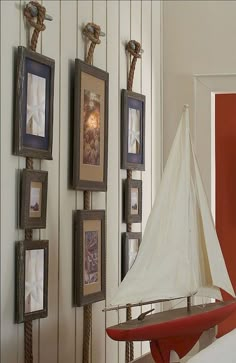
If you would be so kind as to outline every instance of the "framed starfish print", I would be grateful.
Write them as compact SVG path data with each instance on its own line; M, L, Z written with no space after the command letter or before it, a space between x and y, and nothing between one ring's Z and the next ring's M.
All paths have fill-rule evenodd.
M125 90L123 89L121 98L122 102L121 119L122 131L121 164L121 168L124 169L145 170L145 97L144 95Z
M37 53L29 50L22 46L18 46L17 68L16 91L15 129L14 127L14 153L17 155L41 159L52 159L53 122L53 107L54 85L54 68L55 64L54 60Z
M121 252L122 258L121 275L121 279L122 281L128 271L133 265L135 261L138 254L139 249L142 237L142 233L138 232L126 232L122 234L122 243Z
M16 298L15 319L16 323L21 323L30 320L47 317L48 307L48 240L39 240L35 241L29 240L22 241L16 242L15 254L16 258Z

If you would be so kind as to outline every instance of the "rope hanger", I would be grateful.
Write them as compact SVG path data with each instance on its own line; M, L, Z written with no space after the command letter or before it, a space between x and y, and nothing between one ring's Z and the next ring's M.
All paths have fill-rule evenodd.
M127 51L133 58L131 62L129 73L127 84L127 89L128 91L132 91L133 85L134 74L137 61L138 58L141 58L141 53L142 55L143 51L141 48L141 44L135 40L131 40L127 43L126 48ZM133 360L134 358L134 349L133 342L126 342L126 354L125 358L126 362L127 363ZM132 319L132 311L131 306L127 305L126 314L126 320L128 321ZM130 180L132 179L132 170L128 168L127 173L127 179ZM131 232L132 230L132 225L131 223L127 223L127 232Z
M92 327L92 303L84 306L84 320L83 343L83 363L90 363L90 347ZM91 23L87 23L82 32L84 36L88 38L91 42L88 51L85 62L88 64L92 64L93 55L95 50L96 45L101 43L100 36L105 36L105 33L102 32L100 26L94 23L90 22ZM89 191L84 191L84 210L91 210L92 193Z
M52 20L52 17L46 14L46 9L42 5L35 1L30 1L24 9L24 15L29 25L33 27L34 29L31 40L30 49L35 52L36 51L38 39L41 31L44 31L46 28L43 21L47 18L47 20ZM24 343L25 359L25 363L33 363L33 348L32 325L32 320L24 323ZM33 159L29 157L26 157L26 168L33 170ZM32 229L25 229L25 240L32 240ZM37 22L34 21L35 17L37 18Z

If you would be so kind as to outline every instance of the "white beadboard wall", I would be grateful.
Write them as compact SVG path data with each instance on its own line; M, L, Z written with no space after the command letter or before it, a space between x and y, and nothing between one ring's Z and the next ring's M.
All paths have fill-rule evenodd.
M81 33L83 26L92 21L100 25L106 36L96 48L93 62L96 66L108 71L110 76L109 107L108 193L93 193L92 202L92 209L106 209L107 225L107 300L93 305L93 317L91 351L91 363L125 363L125 344L112 341L106 336L105 327L124 319L124 314L101 312L120 282L121 264L121 233L125 231L125 226L122 222L122 179L126 179L126 172L120 168L120 89L126 88L128 67L125 45L131 38L140 41L144 50L142 59L137 62L133 90L146 95L146 172L134 172L134 178L143 178L143 224L133 225L133 230L143 231L152 205L160 178L162 167L161 79L161 2L148 0L127 1L103 0L69 1L46 0L42 1L49 14L53 16L53 21L46 23L47 28L39 40L37 51L55 59L54 122L53 153L53 161L34 161L34 167L49 171L47 222L47 229L34 232L34 238L49 239L49 305L48 318L33 322L33 345L34 363L82 363L83 319L83 308L73 308L72 303L72 214L74 210L83 208L83 193L74 191L69 188L69 181L71 157L71 129L73 120L72 93L74 62L75 57L85 58L85 43ZM18 228L19 212L19 172L25 165L25 159L12 155L12 137L13 133L16 50L18 45L27 45L28 35L23 15L24 0L4 0L0 2L1 19L1 255L1 348L0 359L1 363L24 363L24 326L14 324L14 241L24 239L24 232ZM148 344L135 343L135 358L149 350Z

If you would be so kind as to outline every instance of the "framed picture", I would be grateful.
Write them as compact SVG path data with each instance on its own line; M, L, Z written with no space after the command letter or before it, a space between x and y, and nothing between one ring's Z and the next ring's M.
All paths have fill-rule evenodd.
M43 159L52 159L53 124L53 108L54 86L54 68L55 64L54 60L27 49L22 46L18 46L17 68L16 91L15 129L14 127L14 153L21 156Z
M30 320L42 318L46 317L48 312L48 240L42 240L32 241L26 240L17 242L15 251L16 259L16 298L15 319L17 323L21 323Z
M121 277L122 281L128 271L132 266L137 256L139 248L142 238L142 233L138 232L128 232L122 234L122 260Z
M121 168L126 169L145 170L145 96L141 94L136 93L123 89L121 98L122 102L121 119L122 131L122 135L121 139L122 143L121 148Z
M140 223L142 220L142 181L140 180L128 179L125 182L125 193L124 214L124 218L126 223Z
M74 135L73 158L73 188L81 190L103 191L107 191L107 172L108 138L108 103L109 81L109 74L102 70L88 64L76 58L75 63L75 87L74 110Z
M104 300L105 298L105 278L106 274L105 257L105 210L77 210L75 213L75 227L74 250L74 288L75 286L74 295L74 301L76 306L82 306L99 301Z
M24 229L46 228L46 221L47 199L48 171L46 171L23 169L22 175L21 198L20 224L20 227Z

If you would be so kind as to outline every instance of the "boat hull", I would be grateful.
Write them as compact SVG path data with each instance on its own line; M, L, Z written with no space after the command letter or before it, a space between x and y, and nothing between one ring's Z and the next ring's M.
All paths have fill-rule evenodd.
M144 318L143 322L136 319L128 321L106 329L107 333L112 340L123 341L151 341L151 349L152 355L156 362L169 362L170 350L174 350L179 354L180 358L187 354L190 349L192 348L199 338L203 331L207 330L221 322L236 310L236 300L231 301L211 303L209 304L192 306L188 312L187 308L174 309L169 311L153 314Z

